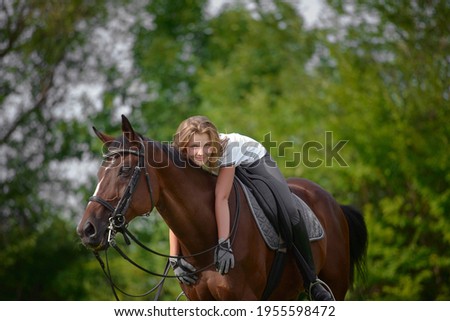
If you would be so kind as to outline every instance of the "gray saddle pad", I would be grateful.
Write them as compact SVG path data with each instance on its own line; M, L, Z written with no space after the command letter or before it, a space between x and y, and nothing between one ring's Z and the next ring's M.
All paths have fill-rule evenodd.
M274 250L279 249L282 242L277 232L266 216L253 195L243 183L238 180L243 189L244 193L249 204L257 225L268 247ZM305 223L310 241L314 241L322 239L324 236L324 232L323 227L310 207L300 198L293 193L292 196L299 212L300 212Z

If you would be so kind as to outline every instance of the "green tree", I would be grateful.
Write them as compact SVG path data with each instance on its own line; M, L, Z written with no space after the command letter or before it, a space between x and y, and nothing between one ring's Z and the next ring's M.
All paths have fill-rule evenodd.
M449 142L448 109L448 4L444 1L347 1L329 0L320 28L306 29L299 11L293 1L237 1L221 9L215 17L207 15L207 0L130 2L102 1L9 1L1 2L0 29L0 147L2 153L0 179L0 279L3 299L114 299L95 259L78 245L75 226L85 201L95 187L95 174L80 182L80 171L93 173L100 162L101 143L90 132L91 123L110 134L119 134L118 115L126 112L137 130L147 136L160 140L170 140L179 122L188 115L205 114L215 121L221 131L238 131L254 137L270 147L285 175L310 178L323 186L341 202L354 204L364 210L370 237L367 282L358 281L349 299L444 300L450 298L450 288L444 281L449 278L450 260L446 250L449 244L449 181L447 153ZM155 286L160 279L138 271L110 249L108 257L114 280L124 291L134 294L142 293ZM161 252L168 252L167 227L154 212L150 218L140 219L129 225L145 243ZM134 260L161 273L165 262L133 246L127 247L120 243ZM74 97L73 89L87 84L90 90L98 90L101 103L92 101L86 96ZM161 299L174 300L180 291L177 281L171 279L166 282ZM339 152L345 163L337 162L330 151L339 142L347 142ZM119 294L122 299L147 299L152 296L130 297ZM309 149L311 141L322 148Z
M133 111L137 116L136 121L144 127L148 127L153 138L163 140L170 140L179 122L188 115L195 114L199 101L193 90L197 82L198 69L204 57L204 45L208 32L207 22L204 13L207 0L168 1L160 0L150 1L146 9L153 19L151 29L142 24L137 24L135 28L136 40L133 50L135 65L138 74L142 82L146 84L149 99L136 107Z
M104 1L93 1L87 2L75 0L71 1L2 1L0 24L0 111L2 115L0 135L1 164L0 223L0 245L2 249L0 256L0 278L2 285L1 299L27 300L58 299L75 299L84 296L83 290L76 280L78 272L73 267L85 258L78 251L72 220L74 215L68 205L76 187L60 175L58 164L63 161L71 160L73 165L80 161L90 140L85 126L65 114L69 110L59 107L66 97L68 85L81 71L88 53L81 48L86 39L86 31L102 21L105 12ZM76 272L70 276L69 270Z
M447 152L450 134L445 123L449 116L448 99L448 24L444 21L449 8L446 1L354 1L350 2L328 1L339 13L334 22L345 17L346 25L330 26L339 31L333 34L331 27L327 33L327 38L336 40L326 42L327 54L322 56L323 64L318 75L324 110L328 115L328 126L341 136L350 139L346 155L351 165L349 169L342 169L336 179L343 186L347 186L347 198L353 200L365 209L370 235L368 295L371 299L420 300L448 299L450 295L448 285L441 281L448 278L450 260L446 250L449 244L449 221L445 215L449 208L449 184Z

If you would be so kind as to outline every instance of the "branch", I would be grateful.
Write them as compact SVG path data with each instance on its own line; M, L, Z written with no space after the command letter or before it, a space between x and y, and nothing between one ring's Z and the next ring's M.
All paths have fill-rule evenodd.
M41 91L38 99L32 108L26 111L19 116L13 123L5 134L0 140L0 144L7 144L11 136L18 127L24 123L25 123L28 117L44 106L46 102L48 97L48 93L53 86L53 82L55 69L52 69L48 75L47 80L49 81L44 82L45 84Z
M0 50L0 58L5 57L11 50L14 46L15 43L23 32L27 26L26 22L31 14L24 15L25 7L26 6L22 6L19 10L17 17L17 22L13 26L12 16L8 15L6 25L4 29L5 34L8 35L7 44L4 49ZM2 11L7 12L5 5L3 3Z

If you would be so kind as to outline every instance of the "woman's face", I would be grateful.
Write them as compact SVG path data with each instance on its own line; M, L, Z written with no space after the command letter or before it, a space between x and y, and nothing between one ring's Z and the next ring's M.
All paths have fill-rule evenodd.
M203 166L208 164L208 159L213 152L213 148L211 144L211 139L207 133L194 133L189 142L187 146L187 155L196 165Z

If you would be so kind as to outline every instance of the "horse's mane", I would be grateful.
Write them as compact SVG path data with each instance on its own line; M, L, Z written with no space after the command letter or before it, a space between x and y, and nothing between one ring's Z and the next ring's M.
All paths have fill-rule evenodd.
M163 143L154 141L155 144L158 144L161 149L168 155L170 160L178 167L180 168L184 168L188 166L192 166L193 164L186 159L182 153L180 153L178 149L174 147L171 143Z
M166 142L160 142L144 136L137 133L137 134L144 142L149 143L161 150L167 155L169 159L177 168L186 169L190 169L198 175L200 175L208 177L215 176L215 175L205 170L201 169L201 167L192 162L175 147L174 147L172 143Z

